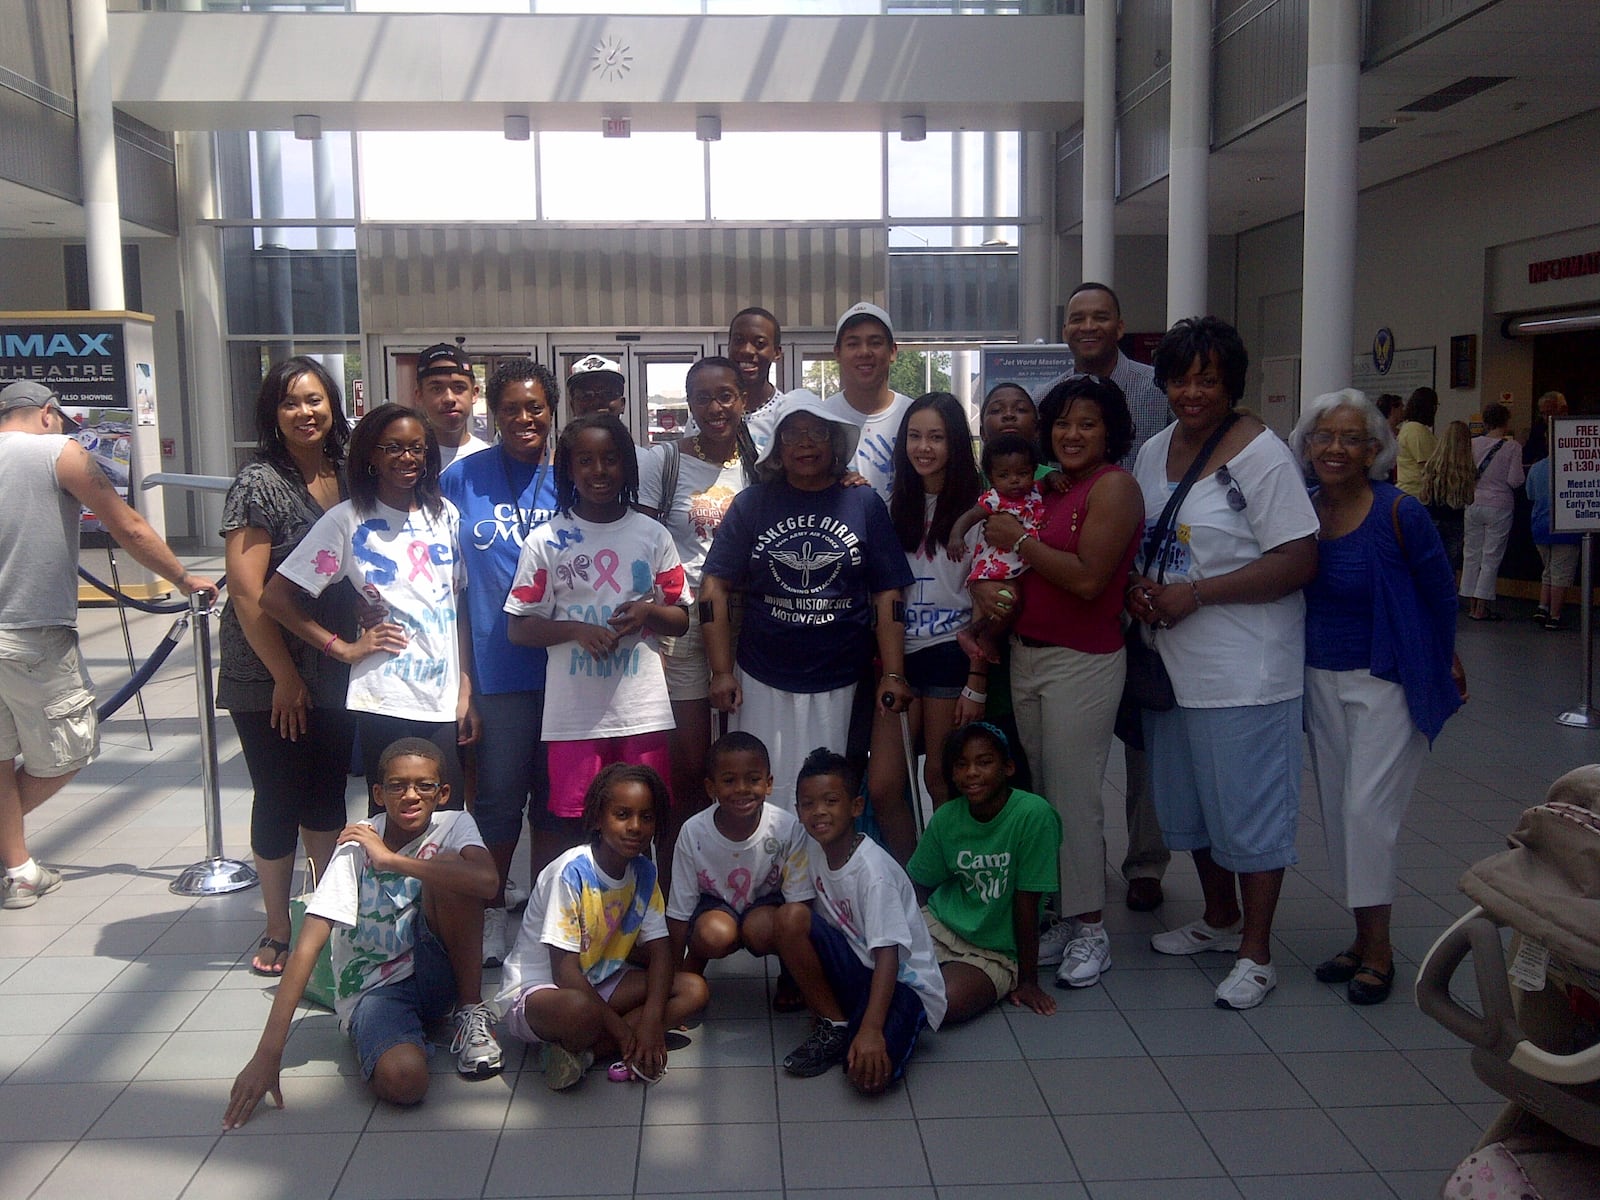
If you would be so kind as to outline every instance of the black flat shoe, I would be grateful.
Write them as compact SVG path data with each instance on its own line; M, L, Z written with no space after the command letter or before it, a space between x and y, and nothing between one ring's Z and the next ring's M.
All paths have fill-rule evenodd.
M1395 969L1393 965L1385 972L1380 971L1373 967L1362 964L1354 974L1358 976L1369 976L1380 982L1369 983L1360 978L1352 978L1347 985L1347 997L1350 1003L1357 1005L1375 1005L1384 1002L1390 995L1395 975Z
M1315 978L1322 983L1345 983L1351 981L1361 966L1359 956L1351 951L1347 950L1339 953L1317 965L1314 969Z

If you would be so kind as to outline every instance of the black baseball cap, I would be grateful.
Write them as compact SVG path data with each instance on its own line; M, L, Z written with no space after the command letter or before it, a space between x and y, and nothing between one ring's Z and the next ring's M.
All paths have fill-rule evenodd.
M460 346L448 343L440 343L429 346L418 354L416 362L416 375L419 380L427 376L445 374L460 374L474 379L471 365Z

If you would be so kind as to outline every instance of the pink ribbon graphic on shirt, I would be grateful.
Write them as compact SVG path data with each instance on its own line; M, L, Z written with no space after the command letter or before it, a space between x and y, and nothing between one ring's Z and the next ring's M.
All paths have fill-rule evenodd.
M433 582L433 578L428 544L420 540L410 543L407 553L412 569L408 578L408 582L416 579L421 573L428 582Z
M732 870L727 878L732 893L732 907L739 911L743 911L749 900L751 888L751 872L743 867Z
M620 564L619 556L615 551L608 549L597 551L594 557L596 576L595 586L597 591L601 584L609 584L615 592L621 593L623 588L616 578L616 572Z

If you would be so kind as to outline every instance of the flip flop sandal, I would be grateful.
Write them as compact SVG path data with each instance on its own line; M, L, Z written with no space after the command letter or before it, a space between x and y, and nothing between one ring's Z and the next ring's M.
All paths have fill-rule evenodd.
M264 935L259 941L251 960L250 969L253 974L263 977L278 978L282 976L286 958L290 949L290 944ZM272 952L271 966L261 966L261 952L269 948Z
M652 1077L645 1074L636 1066L622 1061L616 1061L608 1068L607 1075L612 1082L625 1082L638 1081L648 1085L659 1082L666 1072L665 1066L658 1075Z

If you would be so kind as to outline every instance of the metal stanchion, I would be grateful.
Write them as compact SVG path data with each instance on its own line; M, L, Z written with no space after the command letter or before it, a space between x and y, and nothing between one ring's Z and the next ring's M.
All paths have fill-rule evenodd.
M1564 726L1593 729L1600 728L1600 712L1593 706L1593 680L1594 650L1592 636L1593 545L1595 534L1585 532L1582 536L1580 578L1580 636L1583 648L1581 672L1582 697L1578 706L1559 715L1556 721Z
M211 667L210 620L209 597L197 592L189 597L195 656L195 673L205 807L206 859L185 869L169 888L174 893L187 896L201 896L225 894L249 888L258 882L256 872L246 863L224 857L222 847L220 786L218 777L214 701Z

